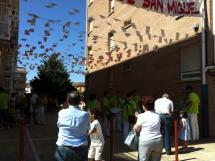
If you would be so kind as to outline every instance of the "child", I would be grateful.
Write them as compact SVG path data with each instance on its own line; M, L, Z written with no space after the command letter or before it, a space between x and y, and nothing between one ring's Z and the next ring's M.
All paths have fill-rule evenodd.
M99 113L95 110L90 110L90 117L91 121L89 133L88 134L90 137L91 142L88 154L88 159L89 161L93 161L94 158L95 160L96 161L101 161L102 159L102 155L104 144L104 138L102 132L101 126L98 120L97 119L97 113Z
M190 128L188 120L188 117L186 112L182 112L180 116L181 116L180 126L179 133L179 138L184 141L183 146L183 151L186 152L187 150L187 140L188 142L191 138Z

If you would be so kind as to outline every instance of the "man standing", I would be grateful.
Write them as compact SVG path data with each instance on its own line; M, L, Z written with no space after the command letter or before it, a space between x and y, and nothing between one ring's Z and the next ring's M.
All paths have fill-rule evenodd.
M164 142L165 152L166 150L167 155L170 155L171 153L171 118L173 111L173 102L169 99L169 95L167 94L163 94L162 98L157 99L155 102L155 112L159 114L161 119L161 128L163 136Z
M88 148L88 141L87 136L90 122L89 119L89 114L85 111L80 110L79 106L78 106L80 102L80 97L79 95L75 90L67 95L67 99L69 104L69 108L62 109L58 114L58 118L57 125L59 129L57 144L57 148L54 157L55 161L85 161L87 160Z
M122 116L123 122L123 136L125 140L128 134L130 129L132 129L133 126L136 122L135 114L136 108L137 110L136 104L132 99L132 93L130 92L126 94L126 98L124 103L123 106Z
M186 89L188 95L187 106L187 110L186 110L188 114L189 119L192 133L192 139L195 140L199 140L199 130L197 114L199 113L200 100L198 95L194 92L192 86L187 86Z
M136 90L135 89L132 93L132 98L133 100L136 104L138 110L140 110L141 109L142 111L141 101L141 97L138 95Z
M33 88L32 90L32 95L30 99L30 105L31 103L30 110L31 115L30 113L31 116L30 119L30 123L33 123L33 120L35 124L38 124L37 116L38 110L37 111L38 96L35 92Z
M102 104L102 108L104 119L103 117L104 123L103 127L104 129L104 133L106 136L110 136L110 130L109 126L110 127L109 123L110 119L110 100L108 91L105 91L103 97Z
M122 104L123 102L119 91L116 91L115 95L112 96L110 100L110 104L111 112L114 113L115 117L114 124L114 128L120 131L122 130L122 123L121 119L122 120L121 116L122 114L121 115Z

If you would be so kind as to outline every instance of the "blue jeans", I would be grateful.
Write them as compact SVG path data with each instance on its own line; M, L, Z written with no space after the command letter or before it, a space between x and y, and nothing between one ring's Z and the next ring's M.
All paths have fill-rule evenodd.
M160 114L161 122L161 130L163 137L164 143L164 147L167 154L170 154L171 152L171 117L167 114Z
M58 146L57 145L56 151L54 155L54 161L87 161L88 147L89 146L74 147Z

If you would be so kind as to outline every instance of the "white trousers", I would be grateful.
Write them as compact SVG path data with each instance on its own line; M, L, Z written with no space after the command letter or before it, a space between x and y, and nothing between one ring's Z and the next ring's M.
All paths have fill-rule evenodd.
M196 113L190 113L189 115L191 130L192 136L192 140L199 140L199 131L198 118Z

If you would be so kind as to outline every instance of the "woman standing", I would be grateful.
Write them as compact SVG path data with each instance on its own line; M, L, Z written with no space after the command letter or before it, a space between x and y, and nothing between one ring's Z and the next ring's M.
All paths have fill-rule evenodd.
M160 127L161 121L159 115L154 112L153 109L153 98L151 99L149 99L143 103L142 107L145 112L141 114L136 114L137 118L137 121L135 125L134 126L135 131L140 133L139 140L139 150L138 148L139 156L139 161L160 161L163 147L163 143L162 136L160 132Z
M125 101L123 105L122 117L123 121L123 132L124 140L125 140L128 134L130 129L132 128L136 121L135 114L136 108L137 110L136 104L132 99L132 93L130 92L128 93L127 93Z

